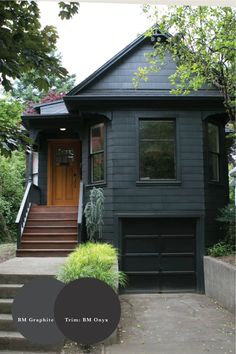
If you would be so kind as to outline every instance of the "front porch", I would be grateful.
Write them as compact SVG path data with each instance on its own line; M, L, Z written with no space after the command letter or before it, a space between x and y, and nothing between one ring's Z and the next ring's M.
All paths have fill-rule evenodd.
M66 256L81 242L83 199L83 186L81 168L82 156L80 134L80 124L77 118L62 114L58 116L49 116L45 119L36 115L32 116L25 116L23 119L24 124L29 130L32 141L30 150L28 154L27 173L27 178L28 182L16 221L18 227L17 250L16 255L19 257L62 257Z

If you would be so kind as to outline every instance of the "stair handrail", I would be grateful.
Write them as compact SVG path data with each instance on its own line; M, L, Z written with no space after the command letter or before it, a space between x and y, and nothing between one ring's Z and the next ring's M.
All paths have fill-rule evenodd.
M84 186L82 180L80 183L79 204L78 205L78 215L77 219L78 231L78 242L81 242L82 225L83 221L83 192Z
M32 183L30 180L27 184L21 204L15 222L18 227L17 240L17 248L21 247L20 246L21 239L27 218L29 212L31 207L32 203L36 203L40 204L40 191L39 187Z
M21 202L21 203L16 219L15 223L19 224L24 208L24 207L27 201L28 196L32 185L32 182L28 182L27 186L25 190L23 198Z

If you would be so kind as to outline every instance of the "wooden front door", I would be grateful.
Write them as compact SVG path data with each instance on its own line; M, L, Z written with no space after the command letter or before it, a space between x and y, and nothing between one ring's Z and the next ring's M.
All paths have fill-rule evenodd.
M73 206L78 205L80 182L80 145L78 140L74 140L53 140L49 141L48 158L48 205L63 206Z

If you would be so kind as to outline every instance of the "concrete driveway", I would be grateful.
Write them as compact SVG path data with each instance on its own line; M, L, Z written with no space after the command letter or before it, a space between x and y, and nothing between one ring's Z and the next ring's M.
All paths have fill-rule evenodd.
M134 295L121 295L122 308L121 331L120 343L104 348L105 354L204 354L202 353L214 354L235 353L234 316L205 295L195 294L139 294Z

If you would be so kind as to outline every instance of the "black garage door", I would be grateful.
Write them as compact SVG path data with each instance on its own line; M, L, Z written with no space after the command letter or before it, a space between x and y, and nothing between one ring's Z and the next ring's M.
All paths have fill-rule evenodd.
M121 268L128 276L129 281L127 290L144 291L149 290L159 292L182 291L194 291L196 287L195 245L195 238L196 220L187 218L128 218L122 220L122 251Z

